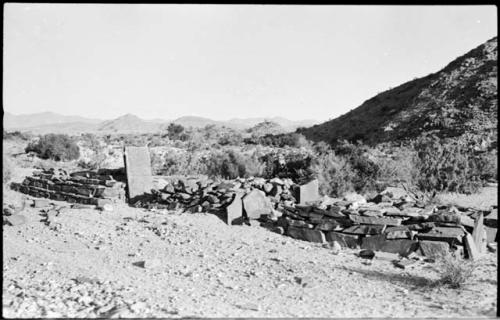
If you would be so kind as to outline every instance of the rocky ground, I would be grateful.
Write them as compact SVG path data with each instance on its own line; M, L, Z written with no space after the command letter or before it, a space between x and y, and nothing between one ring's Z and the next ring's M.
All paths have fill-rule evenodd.
M63 209L48 222L39 208L26 208L23 213L28 219L27 223L16 226L3 225L3 317L452 317L494 317L497 309L497 253L487 253L476 264L474 274L468 284L458 289L431 285L438 277L439 264L420 260L405 269L396 268L392 262L394 255L380 253L371 261L356 256L359 250L344 249L338 254L328 247L279 235L260 227L228 226L214 215L199 213L154 212L121 205L109 213L90 209ZM6 189L4 203L21 203L22 194ZM65 202L53 202L60 206L69 206Z

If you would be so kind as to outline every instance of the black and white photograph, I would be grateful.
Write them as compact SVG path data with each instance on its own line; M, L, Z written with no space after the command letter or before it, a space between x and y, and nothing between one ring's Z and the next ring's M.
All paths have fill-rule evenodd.
M498 122L497 53L498 7L494 5L409 5L49 3L8 2L3 4L3 139L2 318L434 318L486 319L499 317L497 309Z

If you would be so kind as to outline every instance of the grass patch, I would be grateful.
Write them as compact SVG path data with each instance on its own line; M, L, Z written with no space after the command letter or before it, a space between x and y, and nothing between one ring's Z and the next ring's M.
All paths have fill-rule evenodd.
M436 284L444 285L448 286L452 288L457 289L462 287L469 282L472 278L474 270L476 266L472 260L465 260L461 258L451 255L444 255L437 260L438 266L438 270L440 277Z

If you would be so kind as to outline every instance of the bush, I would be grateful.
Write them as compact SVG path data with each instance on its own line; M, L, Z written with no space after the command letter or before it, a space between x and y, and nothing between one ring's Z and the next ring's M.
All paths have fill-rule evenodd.
M3 184L9 182L12 177L13 167L12 163L7 157L4 153L3 156L3 176L2 174Z
M354 144L344 141L335 147L335 151L338 155L345 158L354 172L352 175L352 183L355 190L357 192L363 193L376 190L377 181L380 177L380 167L372 160L368 156L368 147L359 143L358 144Z
M411 186L415 185L419 175L419 172L417 166L417 154L413 149L406 147L396 147L383 151L384 157L374 157L374 163L379 167L378 180L384 182L389 185L394 185L398 183L405 183Z
M343 196L347 192L353 191L354 189L355 172L350 165L346 158L340 157L331 152L331 153L322 154L316 158L312 166L312 169L318 180L320 193L326 195L337 197Z
M228 152L222 151L212 152L209 157L207 163L207 170L206 174L210 177L221 177L227 179L233 179L239 177L246 177L246 168L244 163L242 157L232 150L226 151Z
M418 166L420 174L417 184L423 191L446 191L464 193L468 194L477 192L482 185L482 178L486 165L481 165L480 156L475 155L468 145L467 141L459 139L451 140L440 139L435 136L419 138L414 144L419 160Z
M272 152L267 154L262 157L262 161L265 163L264 177L269 178L277 177L286 178L290 178L295 181L299 181L305 178L307 178L313 175L311 168L312 154L294 151L281 152Z
M170 123L170 124L167 129L168 135L168 137L172 140L180 140L182 135L184 131L184 127L182 125L173 123Z
M244 142L248 144L260 144L265 146L278 147L282 148L287 147L292 147L296 148L305 147L309 146L309 142L302 134L298 133L289 133L285 134L280 134L276 135L268 134L264 136L260 137L248 138L244 139Z
M31 137L31 135L26 133L23 133L19 131L10 132L6 132L4 129L3 134L3 139L6 140L21 140L26 141L30 139Z
M25 150L26 153L31 152L37 153L40 158L45 159L52 159L57 161L61 161L72 160L79 158L80 152L78 145L67 135L61 134L48 134L43 136L36 142L28 144Z
M443 256L438 259L439 268L438 268L440 275L439 283L441 284L448 285L453 288L459 288L471 280L475 266L474 262L470 260L465 260L448 254Z

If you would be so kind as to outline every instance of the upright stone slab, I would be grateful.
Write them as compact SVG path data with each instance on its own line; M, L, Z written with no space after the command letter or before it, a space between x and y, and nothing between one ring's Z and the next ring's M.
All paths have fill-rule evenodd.
M127 178L127 184L129 203L133 203L146 193L150 193L153 186L153 181L151 168L150 155L147 147L125 147L124 155L125 159L125 166Z
M480 253L485 253L486 251L486 239L484 239L485 230L483 224L483 215L481 212L474 223L474 227L473 231L472 236L479 252Z
M225 209L225 215L223 219L228 225L237 224L242 224L243 219L243 213L242 194L238 193L236 193L234 197L234 199Z
M480 253L478 252L477 247L471 234L467 233L464 237L463 241L464 243L468 258L472 260L476 260L480 257Z
M257 189L254 189L243 197L242 202L243 200L243 206L247 215L248 219L259 219L262 215L266 215L272 213L272 205L270 201L266 196L265 193Z
M320 198L318 190L319 186L317 178L303 185L300 185L298 189L298 200L300 204L305 204L309 202L317 201Z

